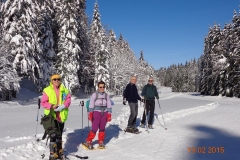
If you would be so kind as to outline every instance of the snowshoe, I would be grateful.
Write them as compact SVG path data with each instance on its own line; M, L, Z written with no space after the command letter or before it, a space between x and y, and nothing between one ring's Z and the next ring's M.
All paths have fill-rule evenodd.
M83 148L86 150L94 150L94 149L93 145L89 142L84 142L86 143L82 143Z
M57 150L58 156L61 160L65 160L64 149L62 147L62 139L61 141L60 139L56 141L57 146Z
M106 149L105 145L102 143L98 145L97 149L101 149L99 150L103 149Z
M58 158L58 157L57 153L51 153L49 157L49 160L57 160Z
M57 150L57 144L54 142L50 142L49 147L50 149L50 153L49 160L57 160L59 157Z
M127 127L124 131L130 133L132 133L137 134L142 132L137 129L138 128L132 127Z
M150 129L154 129L152 125L148 125L149 130Z

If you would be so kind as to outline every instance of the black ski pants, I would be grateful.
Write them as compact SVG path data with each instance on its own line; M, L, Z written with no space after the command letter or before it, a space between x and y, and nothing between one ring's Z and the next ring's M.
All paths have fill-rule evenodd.
M146 109L144 109L143 116L141 122L143 124L145 124L146 118L145 110L147 113L148 116L149 114L149 119L148 124L151 125L153 124L154 113L155 109L155 100L146 100L146 101L145 105Z

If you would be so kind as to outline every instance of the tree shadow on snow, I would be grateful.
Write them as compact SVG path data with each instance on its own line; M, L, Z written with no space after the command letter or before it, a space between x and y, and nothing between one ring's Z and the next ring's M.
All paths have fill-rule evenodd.
M199 93L192 93L189 95L196 96L204 96Z
M189 160L217 160L224 160L228 159L235 160L240 159L240 136L237 136L226 131L222 129L222 130L206 126L198 125L200 126L196 126L190 127L194 130L199 131L203 133L204 137L199 137L193 141L195 141L194 146L188 146L191 147L195 147L197 148L196 153L189 153ZM203 153L203 147L205 147L206 148L205 153ZM220 149L220 147L224 147L224 150ZM199 152L198 154L198 150L199 148Z
M87 136L89 129L90 128L86 127L83 129L78 129L74 130L74 132L69 133L68 132L67 137L64 149L68 152L70 153L74 153L78 151L78 147L80 147L80 144L83 142L85 142L85 140L87 137Z

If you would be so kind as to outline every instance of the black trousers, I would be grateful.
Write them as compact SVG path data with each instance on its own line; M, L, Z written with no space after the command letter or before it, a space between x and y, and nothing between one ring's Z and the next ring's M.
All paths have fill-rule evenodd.
M54 138L50 137L50 142L56 142L57 139L62 140L62 135L64 127L64 123L62 123L56 120L54 120L56 127L60 130L61 134L61 136L60 137L56 137Z
M155 100L147 100L145 105L146 109L147 115L149 115L149 119L148 124L151 125L153 124L154 113L155 109ZM143 124L145 124L146 119L145 108L144 110L143 116L141 122Z

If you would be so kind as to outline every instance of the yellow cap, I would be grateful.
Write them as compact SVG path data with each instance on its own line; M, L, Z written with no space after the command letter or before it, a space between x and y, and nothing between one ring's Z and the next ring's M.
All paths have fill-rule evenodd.
M54 79L60 79L62 77L58 74L55 74L51 76L51 81Z

